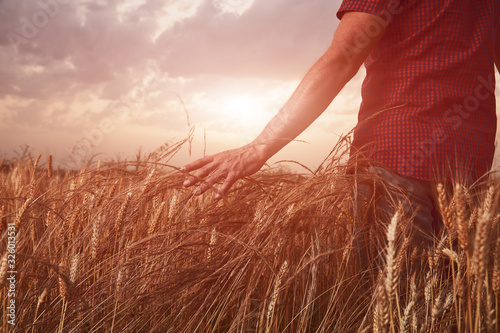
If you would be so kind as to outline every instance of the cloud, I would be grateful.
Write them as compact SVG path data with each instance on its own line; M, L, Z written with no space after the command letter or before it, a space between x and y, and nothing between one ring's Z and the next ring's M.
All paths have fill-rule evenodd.
M297 0L256 0L250 8L240 16L219 13L217 7L210 1L203 2L196 15L179 23L158 38L157 50L162 53L162 67L172 76L194 76L204 73L214 73L232 76L246 76L296 78L298 73L302 73L327 48L337 24L335 13L339 3L334 1L314 0L306 2Z
M102 98L111 99L124 92L143 75L148 64L152 62L160 62L162 69L174 77L196 77L206 74L282 78L295 78L307 68L323 51L332 35L336 24L335 14L336 2L322 0L315 0L307 2L294 0L257 0L240 16L233 13L223 13L213 1L190 2L182 1L87 1L71 2L59 0L21 1L8 0L0 3L0 11L3 15L0 21L0 58L6 66L0 70L0 98L11 95L21 98L33 98L40 99L75 95L84 91L104 92ZM154 43L152 38L161 26L169 26ZM177 19L164 10L172 10L178 15ZM36 66L42 71L29 71ZM39 20L44 16L48 21Z

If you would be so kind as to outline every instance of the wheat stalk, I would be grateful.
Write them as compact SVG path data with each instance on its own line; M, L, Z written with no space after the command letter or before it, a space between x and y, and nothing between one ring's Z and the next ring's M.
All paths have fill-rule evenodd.
M111 187L109 191L108 198L113 198L116 193L116 191L121 180L116 180Z
M452 249L446 248L442 250L442 253L447 256L447 257L453 261L458 264L459 260L458 254L454 251Z
M53 204L51 209L48 210L46 215L45 224L47 228L50 228L55 217L54 208L54 204Z
M497 295L500 290L500 237L496 239L494 253L494 258L492 282L492 289Z
M37 322L37 317L40 305L43 303L47 294L47 288L44 288L44 290L42 292L39 296L37 302L36 310L35 311L33 324L32 328L32 332L34 332L35 326L36 320Z
M156 169L152 169L145 180L143 185L139 193L138 197L141 197L145 192L150 182L156 171Z
M76 210L73 211L73 213L70 218L67 225L68 225L68 234L71 235L73 234L73 229L77 218L80 213L83 206L78 206Z
M412 266L416 265L420 259L419 254L418 256L419 250L419 248L415 246L412 251L410 257L410 262Z
M53 174L52 157L52 155L49 155L47 161L47 176L50 180L52 178Z
M443 222L447 229L450 231L454 229L451 220L451 213L449 208L446 204L446 195L443 184L439 183L437 184L438 204L440 210L443 221Z
M432 252L429 256L429 268L434 269L438 268L441 258L443 249L444 249L446 241L448 240L448 236L444 235L441 239L437 246Z
M390 316L390 304L389 299L386 288L380 283L377 290L377 304L375 305L377 313L377 315L373 317L376 322L374 322L374 327L377 327L377 330L383 333L389 332Z
M426 277L426 281L427 281L425 286L424 291L425 302L429 304L432 300L433 290L437 281L437 275L436 277L437 272L431 273L431 271L429 271Z
M9 252L7 251L6 250L0 262L0 287L1 287L5 284L7 275L8 267L8 256Z
M17 213L16 216L14 226L15 224L15 229L18 230L22 217L26 210L28 206L31 202L31 199L29 198L28 197Z
M461 184L456 184L455 191L456 212L457 216L456 221L456 225L458 233L458 237L460 245L463 250L468 250L468 232L465 217L465 204L464 199L463 188Z
M399 272L403 270L405 264L407 264L408 260L407 256L406 254L411 242L411 237L405 237L398 254L397 257L395 266L397 271ZM409 265L407 265L407 269L409 269Z
M410 317L412 313L415 303L416 302L412 299L407 305L404 311L400 321L400 325L399 332L405 333L409 332L410 328Z
M488 188L483 204L482 211L483 209L483 213L487 213L490 214L491 212L493 202L493 198L495 190L495 186L494 185L490 185Z
M3 233L4 229L4 222L3 224L5 213L6 213L6 209L4 205L1 205L0 208L0 234Z
M400 213L401 212L397 211L391 220L387 230L387 239L388 241L386 257L386 270L385 287L389 303L391 303L396 291L398 278L397 273L396 251L396 247L395 243L396 239L396 232L400 217Z
M45 288L44 289L40 295L39 295L37 303L37 310L41 304L45 301L45 298L48 292L48 290L49 289Z
M373 331L375 333L379 333L380 331L380 326L379 328L380 322L380 317L379 310L380 306L378 302L373 306L373 325L372 323ZM379 299L377 296L377 300Z
M417 315L416 311L413 311L412 316L411 327L413 331L414 332L418 332L418 326L419 324Z
M487 235L488 227L488 222L491 216L488 211L483 211L478 221L475 238L473 256L473 273L477 276L479 281L483 281L485 270L485 262L487 253L486 248Z
M443 309L444 312L448 311L453 303L454 298L454 294L452 290L447 296L444 304Z
M34 174L34 173L36 169L37 168L41 158L41 154L38 154L38 155L33 164L33 176Z
M124 201L121 206L118 214L114 224L117 235L121 233L122 228L122 224L124 219L125 213L127 209L130 202L130 200L132 196L132 192L128 192Z
M149 229L148 230L148 234L154 234L157 230L158 226L158 222L162 212L163 212L163 208L165 204L165 202L162 202L155 210L153 218L150 223Z
M288 264L287 260L285 260L282 265L278 273L277 277L275 281L270 303L269 302L267 313L266 329L266 333L269 333L270 331L273 317L275 305L279 295L279 288L280 290L282 280L285 274L288 269Z
M209 245L207 253L207 260L210 260L212 256L212 249L216 242L217 238L216 232L216 228L214 227L211 232L210 235Z
M488 331L492 332L494 331L494 327L496 323L495 312L495 310L493 298L491 292L487 292L486 309L486 319Z
M175 210L177 208L178 200L177 195L175 192L171 199L168 209L168 221L171 221Z
M489 199L487 194L484 206L478 221L474 246L472 266L473 272L477 277L475 281L477 284L477 295L476 318L476 328L479 328L481 299L485 274L485 264L487 253L486 245L488 228L488 222L491 217L490 211L491 205L491 196Z
M479 209L476 207L475 206L471 214L467 223L467 227L469 230L473 228L474 228L475 225L477 221Z
M123 288L124 270L123 268L120 268L117 275L116 284L116 290L118 294Z
M68 295L68 287L66 282L62 275L66 273L66 268L61 264L59 267L61 273L58 275L58 279L59 291L60 295L63 300L67 300L66 299Z
M102 187L100 191L99 191L97 195L94 199L92 204L94 207L98 207L101 206L105 198L105 187Z
M431 326L433 326L436 321L437 317L441 315L444 310L443 303L443 295L442 290L440 290L438 295L434 300L431 312Z
M78 266L80 258L80 253L76 253L73 258L70 268L70 282L74 284L77 278L78 270Z
M457 277L455 282L454 285L457 291L457 296L458 294L459 298L464 299L465 295L465 280L466 280L464 275L466 274L465 270L467 270L467 267L463 267L465 266L464 261L465 263L465 256L464 252L461 252L458 257L458 262Z
M305 301L302 306L305 310L301 313L301 317L299 321L299 327L305 331L307 326L307 320L313 306L311 303L315 301L313 299L317 286L317 276L318 266L316 261L314 260L317 254L319 248L318 239L317 237L315 243L314 239L311 239L310 252L310 258L312 262L310 272L311 276L311 280L306 294Z

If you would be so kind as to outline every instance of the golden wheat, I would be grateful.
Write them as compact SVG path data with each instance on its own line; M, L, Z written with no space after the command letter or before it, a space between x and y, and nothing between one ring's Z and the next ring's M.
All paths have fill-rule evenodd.
M339 149L312 175L299 175L271 167L235 185L231 193L215 203L209 194L194 198L182 185L183 176L170 166L157 160L94 164L75 171L55 170L52 166L38 167L40 158L4 162L0 182L1 281L5 284L7 265L7 225L13 223L16 228L17 309L16 330L37 332L77 331L88 332L178 332L182 333L269 332L448 332L455 325L458 332L497 330L498 325L500 288L500 261L498 180L492 178L485 188L470 188L456 184L445 187L456 190L449 202L443 185L437 187L438 203L446 227L429 248L416 246L411 239L411 220L397 207L391 220L381 220L375 200L370 200L358 205L352 190L358 182L375 183L374 179L348 172L341 162L343 156ZM373 260L368 268L359 267L356 257L359 233L367 234L365 247ZM8 287L0 288L1 299L7 300ZM358 227L369 222L366 230ZM175 145L164 149L177 149Z

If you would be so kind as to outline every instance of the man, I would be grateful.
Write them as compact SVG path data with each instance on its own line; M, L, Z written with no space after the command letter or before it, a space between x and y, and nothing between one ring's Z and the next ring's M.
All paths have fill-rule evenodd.
M500 1L436 0L344 0L337 14L340 21L329 48L309 70L290 99L253 142L243 147L204 157L182 168L186 172L196 171L183 182L186 187L199 184L192 194L202 194L215 184L222 181L215 198L223 196L236 181L259 170L266 161L311 124L327 107L344 86L357 72L361 64L365 63L366 75L362 91L362 102L354 135L352 152L370 158L375 166L372 170L396 186L407 188L420 206L414 222L427 234L432 234L435 217L431 183L459 176L469 184L476 181L490 169L493 159L496 128L494 66L500 67Z

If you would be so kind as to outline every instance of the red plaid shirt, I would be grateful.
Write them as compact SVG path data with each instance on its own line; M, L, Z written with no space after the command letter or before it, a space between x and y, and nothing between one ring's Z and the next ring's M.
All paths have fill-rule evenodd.
M477 179L491 168L495 147L496 121L494 53L494 38L497 25L500 19L500 0L344 0L337 14L339 19L348 11L366 12L381 17L388 22L387 29L377 45L365 62L366 76L362 88L362 97L357 126L354 132L353 147L369 156L376 162L402 175L424 180L438 180L446 176L465 178L470 181ZM371 26L360 32L360 44L365 36L377 34L377 26Z

